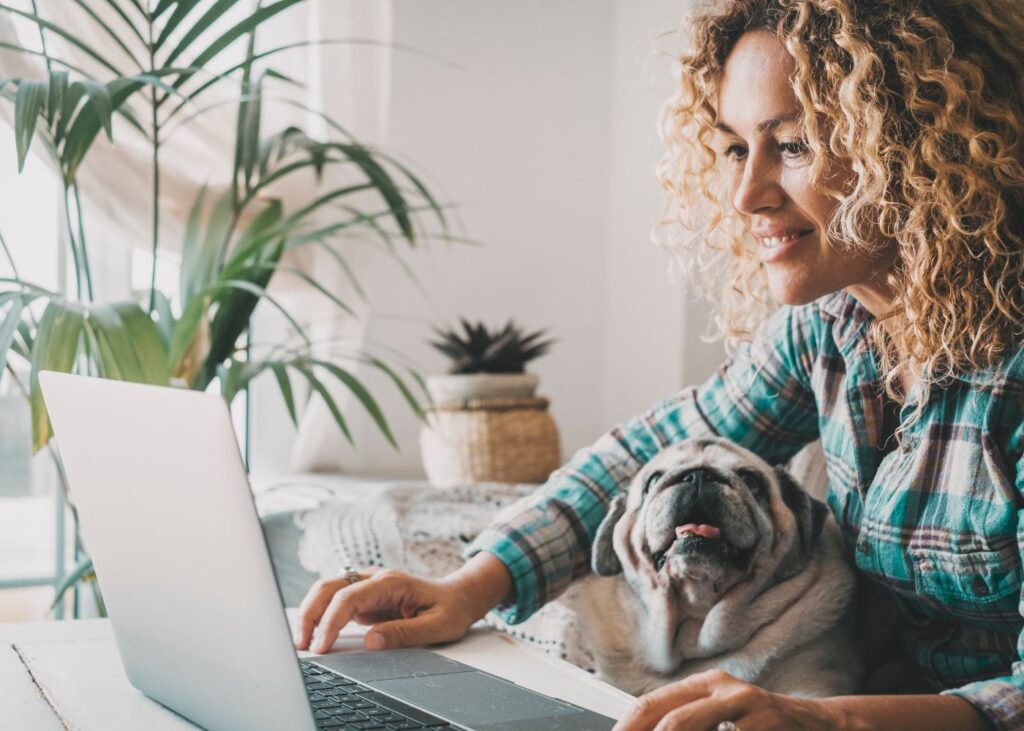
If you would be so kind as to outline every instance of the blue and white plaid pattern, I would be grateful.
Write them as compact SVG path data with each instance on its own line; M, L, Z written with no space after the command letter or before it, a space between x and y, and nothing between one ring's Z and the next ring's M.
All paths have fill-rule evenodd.
M514 579L514 602L501 610L506 622L520 622L588 571L590 544L611 500L660 449L688 437L715 433L741 444L773 464L785 463L804 445L820 437L830 485L827 500L860 572L886 589L903 616L902 651L917 669L923 686L956 694L975 704L996 728L1024 730L1024 597L1021 590L1021 555L1024 539L1024 347L999 372L957 379L945 389L934 388L921 421L909 428L897 450L883 451L883 400L877 360L866 331L873 317L853 296L840 291L800 307L781 306L754 337L703 385L683 390L602 436L593 446L580 450L538 490L533 505L482 532L466 554L489 550L507 565ZM913 389L900 416L906 418L920 399Z

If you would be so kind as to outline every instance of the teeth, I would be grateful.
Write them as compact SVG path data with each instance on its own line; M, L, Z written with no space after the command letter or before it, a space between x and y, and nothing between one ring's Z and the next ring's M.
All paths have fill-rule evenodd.
M762 237L761 239L762 245L768 248L777 248L782 245L793 241L798 238L801 234L797 233L783 237Z

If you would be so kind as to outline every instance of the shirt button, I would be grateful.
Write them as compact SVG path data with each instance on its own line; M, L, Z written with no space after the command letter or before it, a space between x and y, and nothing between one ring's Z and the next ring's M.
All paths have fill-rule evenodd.
M979 576L974 579L972 586L977 596L987 596L990 592L989 588L985 581Z
M862 542L858 544L857 549L858 552L864 555L869 555L871 550L868 542Z

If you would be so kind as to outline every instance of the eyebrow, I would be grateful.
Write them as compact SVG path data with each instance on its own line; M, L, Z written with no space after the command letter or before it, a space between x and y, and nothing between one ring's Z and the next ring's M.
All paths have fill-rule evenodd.
M800 118L801 114L798 110L762 121L756 125L755 130L758 134L772 131L782 124L788 122L794 121ZM739 136L733 129L726 124L721 122L716 122L714 128L734 135Z

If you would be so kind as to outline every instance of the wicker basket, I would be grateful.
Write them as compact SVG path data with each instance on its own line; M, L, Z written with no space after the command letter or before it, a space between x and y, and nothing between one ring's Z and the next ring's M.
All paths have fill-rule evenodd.
M472 399L456 404L439 405L427 412L427 423L420 431L420 445L424 468L431 483L438 488L478 482L543 483L560 464L560 442L557 428L547 409L549 401L542 397L524 398L504 398Z

